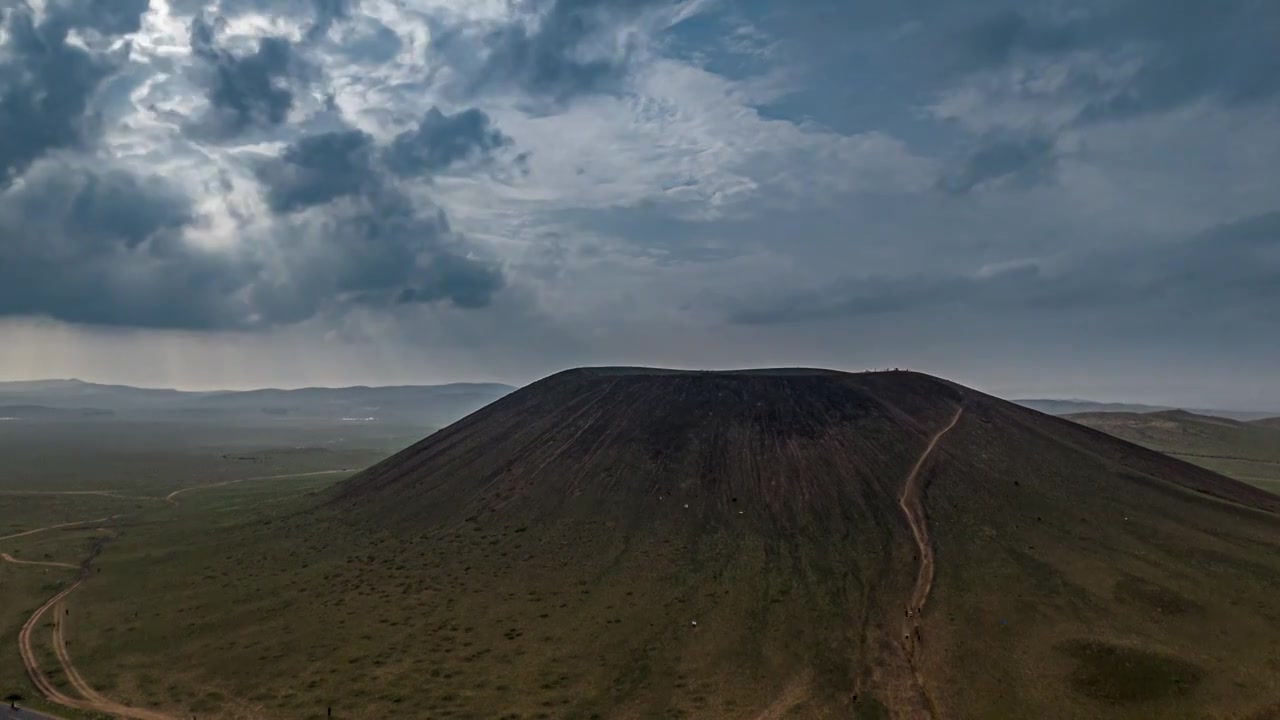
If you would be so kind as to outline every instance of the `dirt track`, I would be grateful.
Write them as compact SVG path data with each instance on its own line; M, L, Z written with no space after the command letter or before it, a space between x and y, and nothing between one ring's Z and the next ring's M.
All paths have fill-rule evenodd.
M52 567L72 569L77 569L79 566L67 563L22 560L13 557L7 553L0 553L0 558L7 562L15 564Z
M78 699L65 694L50 681L39 668L32 641L32 634L50 608L57 606L89 576L90 564L99 551L104 541L99 541L83 564L75 581L47 601L35 611L23 626L19 635L19 650L28 675L35 687L47 699L62 706L137 720L177 720L170 716L148 710L133 708L115 703L103 697L87 686L70 661L62 634L62 618L54 618L54 638L55 650L66 674L78 691L85 695L85 699Z
M243 478L204 485L198 485L174 491L160 499L175 506L179 504L175 498L190 491L208 489L246 482L291 477L303 477L351 472L357 469L347 468L334 470L317 471L301 473L291 473Z
M964 410L963 405L958 407L949 424L934 435L907 477L899 503L910 527L917 546L918 570L913 589L907 605L906 617L902 633L902 646L912 673L915 684L923 699L930 717L937 717L937 712L929 695L915 658L919 637L918 616L925 605L930 591L935 570L934 557L923 500L922 470L944 436L958 424Z
M76 526L107 522L120 516L116 515L97 519L82 521L69 522L31 530L0 537L0 540L5 540L27 536L51 530Z
M906 481L900 501L900 505L910 525L919 552L919 568L916 581L908 605L913 615L924 607L930 590L934 573L934 559L923 502L921 477L923 468L942 438L956 426L963 413L963 407L959 407L949 424L933 436L929 444L917 461Z
M66 707L137 720L178 720L172 716L157 711L123 705L102 695L86 682L74 665L67 649L65 638L65 612L55 617L53 623L53 647L67 679L83 699L73 697L61 691L40 669L32 641L32 634L50 608L56 607L62 611L60 603L89 577L90 565L101 549L105 539L96 542L89 556L80 566L63 563L49 563L18 560L5 553L0 555L3 560L17 564L53 566L73 569L79 567L79 572L74 582L57 593L38 608L24 624L19 634L19 650L28 676L35 688L49 701ZM161 499L177 507L176 497L189 491L217 487L254 480L342 473L350 469L335 470L253 477L187 488L173 492ZM108 522L123 516L115 515L99 519L66 523L31 530L2 537L1 540L27 536L55 529Z

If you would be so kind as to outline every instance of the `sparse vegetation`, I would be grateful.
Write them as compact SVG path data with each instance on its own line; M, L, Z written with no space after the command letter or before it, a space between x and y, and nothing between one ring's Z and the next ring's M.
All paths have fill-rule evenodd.
M182 494L179 507L140 502L117 525L90 581L69 598L71 653L90 684L119 702L205 718L336 717L560 718L655 717L894 717L904 702L896 645L916 569L915 546L896 500L903 480L931 434L947 422L961 392L969 400L964 417L923 470L925 507L936 553L937 576L920 620L919 671L943 717L1154 717L1201 711L1246 715L1273 704L1280 528L1267 495L1204 471L921 375L858 375L632 375L571 376L516 394L332 490L332 477L306 475ZM24 540L23 557L78 558L95 531L84 529ZM23 578L17 623L56 586L2 564L0 578ZM5 653L4 676L25 693L16 659Z
M1072 420L1124 439L1257 486L1274 493L1280 493L1280 423L1270 420L1246 422L1179 411L1164 411L1148 413L1088 413L1069 416Z

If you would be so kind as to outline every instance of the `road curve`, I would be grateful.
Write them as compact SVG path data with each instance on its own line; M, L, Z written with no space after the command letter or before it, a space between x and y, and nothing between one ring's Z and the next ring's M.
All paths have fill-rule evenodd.
M68 680L76 691L99 711L120 717L131 718L138 720L177 720L171 716L155 711L123 705L100 694L84 680L70 658L65 639L65 628L68 615L64 614L56 616L53 637L53 641L55 652ZM55 613L63 607L59 604Z
M0 559L13 564L53 567L69 569L77 569L79 566L73 564L57 562L33 561L23 560L15 558L7 553L0 553Z
M294 477L303 477L353 472L358 469L342 469L296 473L291 473L243 478L203 485L198 485L174 491L163 497L164 501L176 506L179 504L175 498L180 495L193 491L213 488L252 481Z
M921 477L923 468L942 438L956 426L962 415L964 408L960 406L947 426L935 434L907 477L899 503L908 521L917 546L919 557L919 567L915 584L908 605L909 610L914 614L924 607L930 590L934 573L934 559L923 501Z
M171 716L145 709L129 707L112 701L102 696L88 686L73 665L67 653L63 636L63 617L55 617L53 634L55 651L66 675L76 690L84 695L83 699L73 697L64 693L50 681L40 668L31 636L49 609L57 606L88 578L92 561L100 551L105 539L95 543L88 558L84 561L74 582L56 594L37 609L22 627L19 636L19 651L29 678L38 691L47 699L62 706L136 720L177 720Z
M912 674L912 678L924 703L924 709L931 718L938 718L938 713L916 661L916 653L921 639L917 617L926 603L931 587L935 569L934 557L923 499L922 470L940 442L958 423L964 411L964 406L960 405L949 423L935 434L907 476L899 503L911 529L916 544L919 561L916 579L908 602L902 636L902 647Z
M104 523L119 517L119 514L97 519L64 523L17 533L0 537L0 540L5 540L27 536L51 530L69 527L99 523Z
M35 654L31 638L32 633L46 612L77 588L87 577L91 556L81 567L81 571L73 582L48 600L35 611L21 628L18 639L20 654L29 678L38 691L48 700L65 707L87 710L94 710L88 703L69 696L61 692L40 669ZM99 545L95 545L95 554Z
M177 720L177 718L157 711L123 705L100 694L87 683L72 662L65 641L65 614L54 619L53 636L54 650L68 680L83 699L68 695L55 686L39 667L31 636L47 612L56 605L61 610L60 603L89 577L91 563L100 551L105 539L95 543L88 557L78 566L62 563L48 563L18 560L6 553L0 553L3 560L19 564L55 566L80 570L74 581L45 602L26 621L20 631L18 641L20 654L28 676L35 688L49 701L65 707L110 715L131 720ZM254 480L343 473L355 471L351 469L334 470L252 477L181 489L159 498L177 507L176 497L189 491L217 487ZM115 515L98 519L65 523L3 536L0 540L23 537L55 529L107 522L123 516ZM0 712L0 720L56 720L56 718L26 710L14 710L4 707Z

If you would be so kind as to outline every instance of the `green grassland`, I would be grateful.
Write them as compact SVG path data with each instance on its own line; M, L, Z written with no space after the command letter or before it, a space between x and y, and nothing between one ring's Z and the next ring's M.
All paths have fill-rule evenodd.
M672 485L662 497L533 493L518 485L489 487L476 506L417 494L414 483L359 507L337 502L332 486L346 475L305 473L363 463L386 450L300 442L301 448L203 446L189 440L155 453L156 467L174 469L175 477L132 475L147 464L146 441L101 442L46 467L79 473L55 488L114 490L131 498L96 495L5 495L5 528L19 531L45 523L122 514L106 526L59 530L0 542L0 549L22 559L77 563L97 537L111 535L88 581L67 599L69 652L88 683L115 701L202 720L325 718L330 706L336 718L888 718L894 698L858 696L864 663L896 639L916 566L893 491L923 446L923 435L874 422L858 426L856 463L830 466L831 448L821 436L792 438L785 470L828 500L810 506L774 487ZM938 559L935 587L923 620L922 671L947 718L1262 718L1280 698L1280 524L1273 515L1162 483L1185 468L1157 456L1134 458L1086 428L976 401L928 470L926 503ZM75 572L0 563L0 691L32 695L16 651L17 628ZM654 461L621 456L576 455L554 436L529 446L565 464L545 484L643 471ZM942 426L951 410L924 385L917 395L894 395L925 431ZM483 425L495 434L455 445L460 456L487 458L506 441L507 429ZM614 492L632 492L648 474L617 478ZM44 632L41 663L57 667ZM866 506L849 502L850 488L862 488ZM169 502L148 499L198 485ZM22 489L26 471L0 488ZM817 484L835 469L840 485ZM513 414L513 429L533 423Z
M90 580L67 599L72 657L94 687L110 697L136 700L140 705L173 708L199 713L209 710L209 698L170 694L183 685L184 675L165 669L173 651L180 649L175 637L191 634L189 617L198 617L206 605L180 602L188 598L227 597L226 588L271 592L271 583L253 588L254 579L239 563L251 557L225 555L224 536L285 517L307 503L316 490L346 476L344 472L235 482L182 493L177 506L162 501L136 506L111 522L79 528L60 529L0 542L0 548L19 560L80 563L94 541L107 536L106 550L95 562ZM92 715L48 706L38 701L21 665L16 646L17 631L36 607L75 577L74 569L0 563L0 690L21 694L31 706L55 709L61 716L81 718ZM66 496L30 497L28 508L47 500L52 506L32 515L47 519L62 510L88 514L119 511L117 500L101 496L77 496L73 506L61 502ZM46 628L41 647L42 666L55 684L63 688L63 675L49 647ZM127 663L134 652L146 657L141 667ZM185 655L186 664L202 665L197 655ZM227 613L228 630L238 621L235 613ZM148 688L139 698L125 688ZM147 685L159 676L165 679L157 688ZM152 630L164 633L156 646ZM245 624L244 631L257 632L257 625ZM214 560L224 562L215 571Z
M672 707L691 717L764 704L788 669L780 666L756 679L760 687L725 706L707 707L719 694L698 669L737 659L695 652L678 660L671 654L693 633L703 633L712 649L718 636L743 619L755 626L766 619L748 615L754 597L717 596L709 582L726 548L703 548L705 567L670 587L641 582L565 582L582 571L602 577L619 550L562 538L563 553L534 562L522 530L470 523L428 536L389 528L384 532L340 532L340 523L315 523L316 486L325 482L312 477L231 486L195 493L170 515L153 512L121 532L99 563L103 571L70 603L76 616L77 664L105 692L125 702L214 718L322 718L330 705L338 717L593 717L623 701L640 685L664 684ZM687 548L678 542L648 550L672 568ZM761 590L785 599L792 590L779 586ZM780 609L774 634L790 626ZM692 618L700 618L706 629L692 630Z
M828 606L824 586L850 583L819 564L788 572L770 550L729 529L697 537L670 528L670 541L629 547L587 518L557 536L534 537L522 527L474 521L423 534L403 525L356 531L315 507L334 478L305 476L231 485L185 494L178 508L152 508L124 522L98 564L103 571L72 598L74 657L84 675L112 699L201 718L322 718L330 705L339 718L751 717L795 681L838 688L853 672L841 647L857 645L857 637L821 638L806 628L839 629L862 606L856 592L893 592L893 576L881 587L848 586L845 606ZM938 613L925 615L925 637L940 650L928 666L939 696L974 708L962 717L1017 717L1027 707L1056 707L1060 718L1241 717L1280 693L1274 594L1280 589L1275 520L1246 511L1230 530L1214 526L1220 511L1177 493L1153 508L1126 508L1126 498L1105 493L1078 514L1054 516L1057 506L1036 491L1008 493L985 487L1008 512L978 514L939 484L931 500L939 541ZM1051 487L1060 451L1046 444L1034 463L1019 468L1022 488ZM986 446L979 425L957 438L956 446ZM862 698L856 717L876 717L877 699ZM827 677L795 677L797 658ZM789 717L818 717L822 706L800 706ZM726 688L725 666L748 674ZM1209 707L1233 708L1240 714L1211 714ZM1142 522L1124 520L1126 510L1144 514Z
M1068 416L1072 420L1135 443L1257 486L1280 495L1280 427L1268 422L1245 422L1179 411L1164 411L1151 413L1087 413Z
M75 578L76 569L21 565L0 562L0 643L0 697L15 693L24 698L23 705L51 711L68 718L86 718L95 716L53 706L41 700L30 684L21 663L17 647L17 637L20 629L34 610ZM18 558L28 560L45 560L78 564L87 553L92 543L107 531L91 527L55 531L0 543L0 549ZM42 649L42 666L52 670L58 667L52 651L46 647ZM50 672L51 679L61 687L62 681L61 672Z
M223 522L277 506L284 510L318 485L331 483L345 474L304 475L295 478L270 476L365 467L422 431L403 426L342 428L322 427L249 428L198 423L103 422L14 423L0 423L0 539L0 550L21 561L80 564L94 541L110 535L104 558L114 558L114 546L157 532L172 543L169 553L185 558L186 542L214 541ZM31 705L70 718L91 717L79 711L51 707L38 699L26 676L17 651L17 632L35 608L75 578L75 569L0 562L0 694L18 693ZM42 666L57 686L65 681L49 646L47 628L42 631ZM83 626L76 622L69 631L73 658L81 652ZM100 563L89 583L72 595L67 604L75 608L80 593L103 582ZM9 538L29 530L106 518L110 519ZM113 677L97 678L90 674L91 682L107 695ZM134 557L138 574L147 575L150 557ZM180 489L176 507L163 497ZM146 597L146 583L139 584L137 597Z
M161 496L179 488L251 476L333 469L340 467L363 467L412 442L432 429L401 425L348 425L321 423L249 426L188 422L114 421L84 422L0 422L0 491L115 491L122 495Z

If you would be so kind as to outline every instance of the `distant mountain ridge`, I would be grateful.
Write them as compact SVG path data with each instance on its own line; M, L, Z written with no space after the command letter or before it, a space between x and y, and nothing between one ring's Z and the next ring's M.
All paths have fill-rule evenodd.
M1158 412L1179 411L1240 421L1252 421L1265 419L1276 415L1276 411L1239 411L1215 409L1185 408L1144 404L1104 402L1081 399L1015 399L1011 402L1048 414L1062 416L1089 413L1131 413L1142 414Z
M0 416L22 419L52 419L93 417L203 419L251 416L262 417L288 417L317 420L387 420L444 424L453 421L513 391L513 387L498 383L457 383L434 385L323 387L237 391L186 391L90 383L74 379L0 382Z

